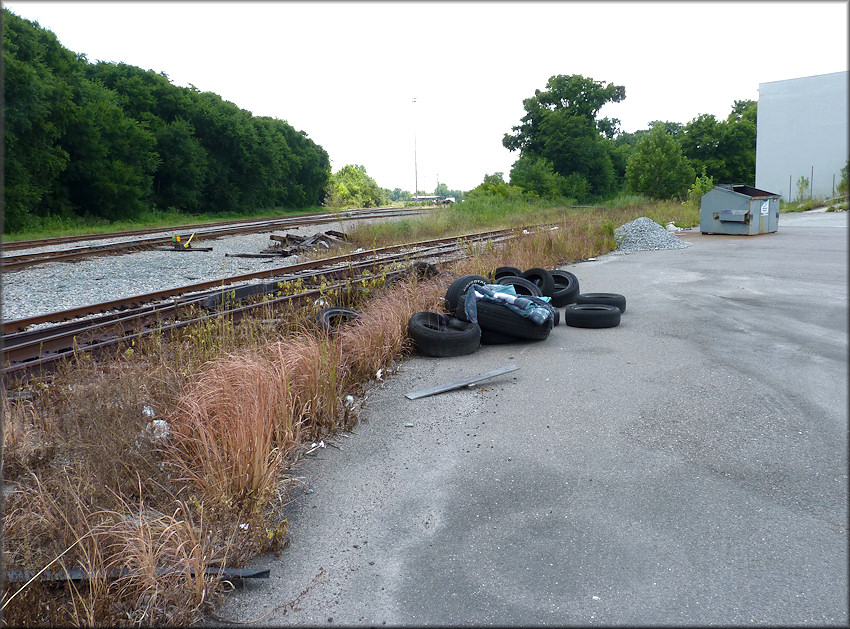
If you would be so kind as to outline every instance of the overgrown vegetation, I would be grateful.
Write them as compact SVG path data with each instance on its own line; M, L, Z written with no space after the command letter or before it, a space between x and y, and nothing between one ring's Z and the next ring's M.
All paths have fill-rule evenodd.
M418 310L440 310L452 274L492 274L498 266L549 267L602 254L614 247L614 227L644 214L662 223L695 220L682 203L649 203L632 198L608 208L568 208L510 205L491 199L467 200L475 219L497 224L551 223L500 246L468 242L466 259L442 266L445 273L427 282L413 276L385 287L386 276L380 272L362 283L363 291L324 292L322 301L361 309L362 317L329 336L315 322L316 305L273 311L262 307L255 317L237 323L223 317L184 330L171 339L155 334L115 353L110 359L97 362L85 354L62 366L54 377L32 378L3 390L5 478L14 490L6 501L3 541L6 569L83 570L94 578L75 585L5 584L1 606L6 624L111 624L188 625L216 604L225 585L206 569L241 566L258 553L281 550L287 544L287 495L298 483L297 464L312 444L355 425L358 406L347 397L358 398L380 370L387 373L412 350L406 335L407 320ZM411 223L400 231L390 222L385 228L399 239L431 229ZM455 218L440 219L462 231L472 225ZM296 283L280 285L281 294L291 294L304 288ZM359 237L377 240L390 237L364 230ZM451 218L452 207L437 212Z

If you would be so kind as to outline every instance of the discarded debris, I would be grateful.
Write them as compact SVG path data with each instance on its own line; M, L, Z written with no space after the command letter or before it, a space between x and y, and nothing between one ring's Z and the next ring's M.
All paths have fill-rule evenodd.
M321 448L325 448L326 446L325 442L323 440L317 443L313 442L310 449L305 452L305 454L309 454L316 450L317 449Z
M44 583L58 583L70 581L76 582L90 580L94 575L81 569L72 568L53 571L45 571L40 574L31 574L31 570L11 569L6 571L6 575L10 583L22 583L37 579ZM226 579L269 578L270 569L209 568L205 568L204 575L217 576ZM125 568L106 571L106 578L115 579L130 575L131 571ZM156 568L157 575L162 576L169 574L185 574L185 571ZM195 569L189 569L190 574L194 577Z
M205 252L212 251L214 247L155 247L151 249L161 251L184 252Z
M321 246L328 249L348 240L346 233L333 230L317 233L311 236L304 236L288 233L281 235L271 234L270 239L276 243L266 249L262 253L266 255L285 256L293 255L300 252L314 250Z
M460 381L431 388L416 392L405 394L405 397L409 399L416 399L433 395L452 390L457 389L500 375L514 371L520 368L512 364L489 372L468 378Z

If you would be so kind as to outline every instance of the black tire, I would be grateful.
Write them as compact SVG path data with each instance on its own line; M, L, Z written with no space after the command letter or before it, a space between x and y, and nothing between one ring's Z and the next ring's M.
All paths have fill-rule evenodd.
M599 304L610 305L618 307L622 314L626 309L626 299L622 294L606 293L585 293L578 296L575 303L580 304Z
M550 303L543 300L538 297L528 297L537 304L546 308L552 313L553 317L553 326L557 326L560 321L560 313L559 309L555 307Z
M319 310L317 314L317 320L321 328L330 333L336 332L339 326L346 322L360 317L361 313L357 310L341 307L327 307Z
M454 318L438 313L425 311L414 314L408 321L408 335L415 341L418 353L422 355L436 357L450 357L471 354L480 347L481 329L477 324L466 322L461 322Z
M528 318L518 314L501 304L480 300L476 303L478 324L482 329L505 334L527 340L542 340L548 337L553 327L553 318L549 317L543 325L538 325Z
M448 311L464 321L468 321L464 312L464 305L466 293L472 284L484 285L490 282L484 277L479 275L462 276L453 281L447 290L445 297L445 306Z
M565 307L564 312L564 318L566 325L573 327L588 328L604 328L615 327L619 325L621 318L621 312L619 308L615 306L602 304L572 304Z
M501 345L521 342L524 343L529 341L512 335L490 330L481 329L481 345Z
M439 274L439 270L436 265L422 261L418 261L411 266L411 270L415 272L419 278L427 279L435 277Z
M504 276L495 281L497 285L510 285L514 287L517 295L533 297L540 297L542 293L541 289L530 281L518 276Z
M570 272L556 269L551 271L555 284L555 288L551 297L553 305L559 308L575 302L580 292L578 277Z
M495 269L494 276L494 280L498 281L500 278L510 276L521 276L522 272L519 268L508 266L503 266Z
M552 297L554 290L554 286L555 282L553 277L548 270L540 268L532 268L523 272L520 276L535 284L540 288L544 296Z

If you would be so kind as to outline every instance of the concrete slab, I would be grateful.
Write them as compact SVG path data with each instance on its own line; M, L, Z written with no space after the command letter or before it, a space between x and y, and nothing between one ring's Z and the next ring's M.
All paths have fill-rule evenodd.
M343 449L326 448L299 469L311 493L299 492L291 508L291 545L280 558L261 557L250 567L272 569L270 581L252 582L230 596L220 616L244 622L261 618L262 625L709 625L846 625L848 621L847 214L822 213L802 219L781 219L779 232L750 237L682 234L692 248L608 256L566 267L578 277L582 292L620 292L629 300L620 326L603 330L557 326L545 342L483 347L472 355L449 359L413 358L370 394L356 437L336 441ZM521 368L477 386L416 400L405 399L405 393L485 372L508 363Z

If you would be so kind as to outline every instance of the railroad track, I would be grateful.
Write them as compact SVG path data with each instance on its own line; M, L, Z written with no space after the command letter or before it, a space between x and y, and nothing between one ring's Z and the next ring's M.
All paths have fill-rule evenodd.
M118 254L171 245L174 236L178 236L184 244L194 233L194 240L208 240L230 235L294 228L300 226L419 214L431 208L397 208L354 209L338 214L321 213L251 221L232 221L192 226L183 226L167 229L156 229L87 236L74 236L7 243L2 244L4 253L0 259L0 271L9 272L35 265L49 262L74 260L97 255ZM115 242L100 244L89 244L59 249L26 252L8 255L6 252L114 238L127 238Z
M520 230L503 229L392 246L234 276L7 322L3 324L3 376L21 375L37 370L48 371L56 361L72 357L78 352L94 352L126 343L153 333L169 333L177 329L219 316L229 316L237 320L260 308L276 309L317 299L323 291L317 288L308 288L296 294L280 296L276 288L279 283L302 280L305 286L330 279L336 282L322 290L331 291L346 288L363 277L365 273L383 269L389 276L404 273L404 265L417 260L443 261L467 256L468 244L490 240L498 242L514 238ZM242 303L243 298L265 294L267 299L246 304ZM258 280L274 280L259 285Z

